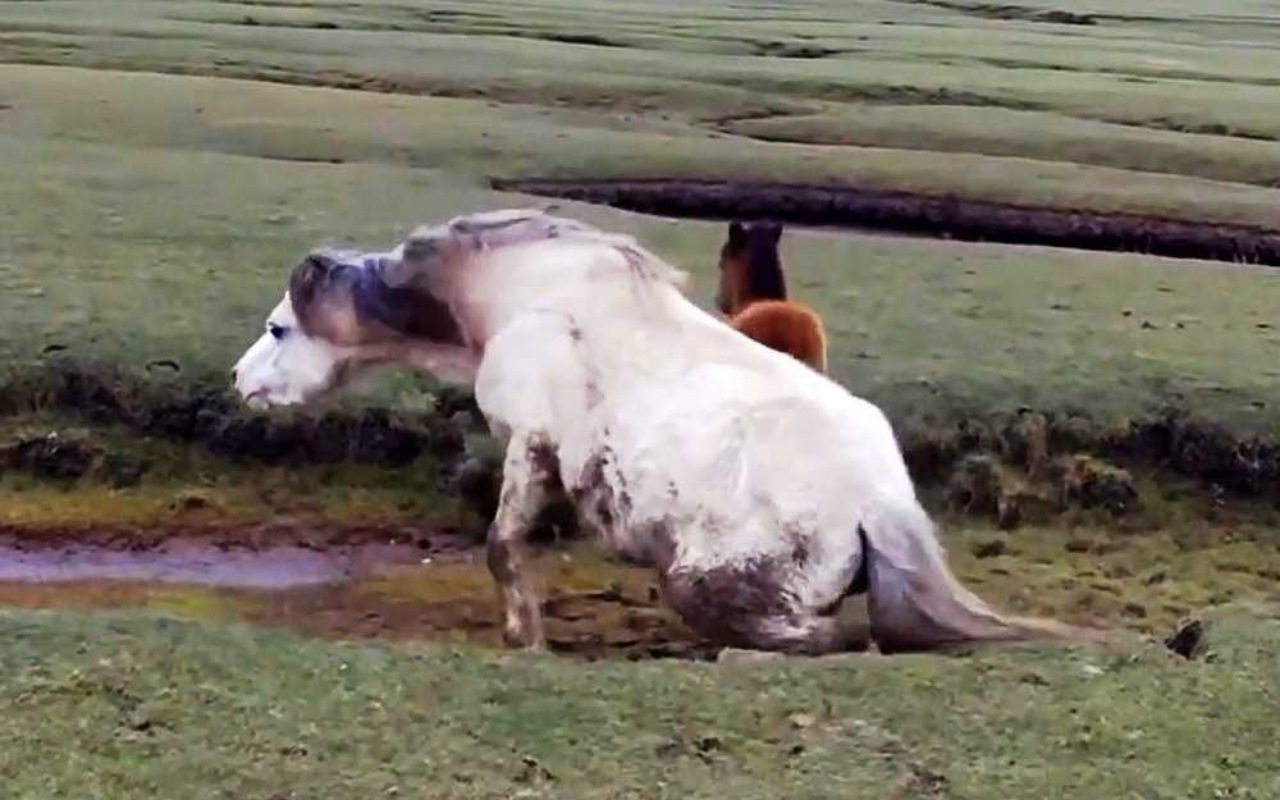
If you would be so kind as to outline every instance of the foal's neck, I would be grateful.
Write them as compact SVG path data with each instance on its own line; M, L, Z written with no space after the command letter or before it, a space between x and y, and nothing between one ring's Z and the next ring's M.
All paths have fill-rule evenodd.
M761 300L787 300L786 284L780 259L776 249L752 249L747 253L745 291L740 304L743 308L750 303Z

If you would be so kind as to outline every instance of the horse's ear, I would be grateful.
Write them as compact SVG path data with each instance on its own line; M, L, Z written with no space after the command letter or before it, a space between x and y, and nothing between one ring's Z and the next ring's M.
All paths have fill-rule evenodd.
M783 224L775 222L771 222L766 225L767 233L774 244L779 243L783 230Z
M736 246L745 243L746 237L746 230L742 223L738 220L734 220L730 222L728 231L729 235L729 243Z
M316 327L317 301L324 297L332 288L336 262L320 251L313 251L297 264L290 275L288 287L291 304L296 316L305 333L312 334Z
M444 235L437 229L420 228L412 233L405 243L402 252L402 261L408 267L425 267L440 259Z

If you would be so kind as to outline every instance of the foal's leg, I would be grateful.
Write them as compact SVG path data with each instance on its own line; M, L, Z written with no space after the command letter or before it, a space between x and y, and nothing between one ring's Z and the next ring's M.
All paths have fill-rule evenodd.
M548 500L552 488L558 479L556 458L551 443L536 436L515 434L509 440L503 470L503 481L498 510L489 532L487 544L487 564L500 592L505 614L504 639L509 646L522 646L532 649L542 649L545 645L540 606L523 568L523 542L533 523Z

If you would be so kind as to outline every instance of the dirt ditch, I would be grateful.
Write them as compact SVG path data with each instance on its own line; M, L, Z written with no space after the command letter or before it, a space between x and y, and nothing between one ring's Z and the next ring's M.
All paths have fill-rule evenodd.
M98 529L0 528L0 607L89 610L143 608L198 618L228 619L295 630L308 635L346 639L432 640L502 648L501 611L480 545L456 531L280 524ZM719 650L700 641L662 606L652 574L613 562L581 544L570 549L534 548L531 573L542 583L549 649L585 660L669 658L707 660Z
M1057 210L898 191L852 187L681 180L607 180L523 179L491 181L494 189L602 204L636 212L699 219L769 218L794 224L834 227L961 240L1119 252L1134 252L1176 258L1225 261L1280 266L1280 232L1251 226L1184 221L1131 214L1107 214L1085 210Z
M0 608L51 609L85 612L136 609L194 619L239 622L338 640L428 641L503 649L500 603L480 546L452 531L360 528L324 528L314 523L303 528L208 526L206 530L165 526L104 532L8 528L0 532ZM722 649L696 637L663 605L654 573L618 563L589 543L531 547L530 573L542 598L549 650L585 661L667 659L714 661ZM1165 646L1191 659L1203 650L1203 632L1191 618L1165 637ZM1129 620L1090 607L1072 609L1073 621L1141 629ZM847 623L866 626L866 603L850 601L842 611ZM990 592L991 583L971 577L970 582ZM994 567L986 572L989 579L1009 572Z

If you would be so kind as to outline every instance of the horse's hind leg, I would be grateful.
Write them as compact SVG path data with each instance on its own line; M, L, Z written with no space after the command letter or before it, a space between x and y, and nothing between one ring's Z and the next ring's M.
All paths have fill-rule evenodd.
M523 542L533 523L558 484L558 468L556 456L550 442L537 436L513 435L508 444L503 470L503 481L498 510L488 535L487 548L487 564L500 592L505 614L504 638L508 645L539 649L545 646L539 602L523 570Z
M688 626L703 637L727 646L813 656L870 649L868 633L844 627L838 617L839 603L829 609L813 610L797 609L785 599L783 589L766 566L719 567L704 571L676 570L666 576L663 587L666 601Z
M741 637L745 646L752 648L796 655L815 656L846 652L864 652L870 649L870 640L868 635L842 627L836 616L815 614L806 616L788 615L742 619Z

